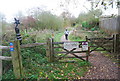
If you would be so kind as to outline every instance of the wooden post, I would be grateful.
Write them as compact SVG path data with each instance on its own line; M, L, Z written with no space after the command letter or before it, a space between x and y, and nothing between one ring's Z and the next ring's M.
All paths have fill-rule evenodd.
M90 47L88 47L88 51L86 53L86 61L90 61L88 59L90 55Z
M47 41L46 50L46 55L48 59L49 62L50 60L50 39L48 37Z
M52 38L54 38L54 33L52 31Z
M119 34L116 34L116 53L119 53Z
M85 38L87 42L88 40L88 39L86 35Z
M115 53L115 47L114 49L115 45L115 35L113 35L113 53Z
M51 42L51 61L54 62L55 61L54 52L54 46L53 42L54 44L54 39L52 37Z
M2 80L2 59L0 59L0 81ZM2 49L0 49L0 56L2 56Z
M16 78L18 79L22 77L23 77L23 70L22 61L20 47L20 43L18 39L17 42L16 40L13 44L15 45L13 45L14 49L14 51L11 51L12 59L13 67L14 73Z
M118 49L117 51L119 44L118 46L119 41L119 37L118 34L114 34L113 37L114 37L113 41L114 41L113 45L114 43L113 48L114 49L113 52L116 53L117 53Z
M53 39L49 38L47 40L47 46L46 55L48 58L49 63L50 62L54 62L54 54L53 43Z
M86 51L86 61L88 61L88 57L90 56L90 47L88 45L88 51ZM88 39L86 35L85 38L88 43Z

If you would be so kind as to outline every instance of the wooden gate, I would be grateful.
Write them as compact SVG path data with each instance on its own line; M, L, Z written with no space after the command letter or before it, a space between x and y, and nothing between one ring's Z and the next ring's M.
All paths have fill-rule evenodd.
M46 41L48 41L47 44L47 53L48 61L50 62L57 61L63 58L76 58L80 59L84 61L88 61L89 52L89 48L88 46L88 50L82 50L82 43L84 42L88 42L86 41L79 41L73 42L75 41L63 42L54 42L54 40L50 38ZM72 43L73 44L73 48L70 47L69 49L69 47ZM67 48L65 45L68 45L69 43L68 49ZM78 46L77 48L75 45L76 43ZM84 52L86 54L82 55ZM82 59L85 58L87 59ZM83 53L81 54L79 53Z
M90 52L95 51L106 51L112 53L114 49L114 35L113 37L105 38L88 38L86 35L86 39L89 43L90 48Z

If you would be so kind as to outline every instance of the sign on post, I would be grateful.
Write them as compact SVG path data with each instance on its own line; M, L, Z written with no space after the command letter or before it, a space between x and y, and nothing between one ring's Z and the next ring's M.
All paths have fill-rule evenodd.
M88 50L88 42L84 41L86 42L82 42L82 51L84 51Z
M75 48L79 48L79 42L65 42L64 45L64 49L70 49L68 50Z
M14 43L10 42L10 51L14 51L13 44Z

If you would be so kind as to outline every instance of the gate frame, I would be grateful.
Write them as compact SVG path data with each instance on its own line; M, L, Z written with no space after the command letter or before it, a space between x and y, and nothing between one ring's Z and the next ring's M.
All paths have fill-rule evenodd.
M115 47L114 44L114 40L115 38L113 34L113 37L106 38L102 37L98 38L88 38L86 35L86 40L90 43L97 45L95 46L89 46L92 47L96 47L92 50L90 50L90 54L92 51L106 51L110 53L112 53L113 52ZM113 40L112 43L113 44L112 47L114 49L110 49L112 50L112 52L107 49L104 47L103 48L104 44L108 44L106 43L110 41ZM99 43L101 42L94 42L94 40L99 40L100 39L101 41L101 38L104 42L100 44L96 44ZM99 47L103 49L101 50L97 50ZM107 41L104 41L105 40ZM102 44L102 45L101 46L101 44Z
M76 57L73 58L78 58L84 61L85 61L85 60L81 58L87 57L86 58L86 61L88 61L89 51L90 51L90 47L88 47L88 50L84 51L73 51L77 48L74 48L71 50L70 51L66 49L63 49L65 48L60 46L58 47L54 47L54 45L59 44L64 44L64 42L54 42L53 38L48 38L47 41L46 54L47 57L49 62L54 62L61 59L62 58L68 54L71 54ZM60 48L66 51L64 53L67 53L65 55L57 59L55 59L56 57L55 58L55 53L54 49L56 48ZM73 53L86 53L86 56L78 56L75 54ZM88 42L86 41L70 41L73 42L77 42L81 43L84 42ZM64 52L60 52L62 53Z

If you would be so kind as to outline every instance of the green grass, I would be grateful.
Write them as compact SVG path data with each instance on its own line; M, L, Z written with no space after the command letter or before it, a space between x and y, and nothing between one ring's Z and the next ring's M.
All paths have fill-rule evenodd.
M60 32L56 32L54 38L55 41L59 42L61 38L64 34L64 32L60 31L62 32L58 31Z
M84 74L88 69L89 64L88 62L84 62L80 60L78 61L77 61L74 63L64 62L60 62L48 63L38 64L35 68L34 66L33 70L27 71L25 75L27 79L28 78L32 78L47 79L80 79L80 77L84 75Z
M81 38L81 37L73 35L74 34L70 34L69 36L69 40L74 41L86 41L82 39Z
M31 61L29 57L29 64L26 60L26 63L24 62L25 63L24 68L24 75L26 75L22 78L29 79L80 79L81 75L82 76L88 71L90 64L89 62L84 61L77 59L71 59L76 61L74 62L56 62L50 63L46 61L41 62L41 63L33 61L32 59ZM3 75L3 79L13 79L15 78L12 70L10 70L5 74ZM43 60L46 58L41 58L39 59ZM69 60L70 60L70 59L66 59L62 61Z

